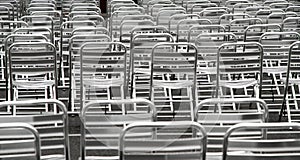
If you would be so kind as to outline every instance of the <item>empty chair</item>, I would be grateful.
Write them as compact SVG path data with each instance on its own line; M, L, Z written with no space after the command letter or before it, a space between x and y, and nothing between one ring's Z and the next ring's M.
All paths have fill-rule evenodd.
M261 95L262 82L263 76L262 72L263 64L263 48L260 43L254 42L239 42L235 43L227 43L220 46L218 50L217 59L217 68L216 91L216 97L238 98L245 97L255 97L259 98Z
M61 80L61 82L59 82L61 86L66 86L70 83L68 77L67 79L69 66L68 60L69 58L69 41L71 36L74 29L84 27L96 27L96 26L95 22L91 21L65 21L67 22L63 22L60 28L60 38L59 45L60 43L59 52L60 50L59 59L59 76Z
M223 160L248 159L264 160L267 159L285 160L286 159L295 160L300 158L299 147L299 130L300 126L296 123L263 123L259 124L251 123L242 123L231 127L226 133L224 137L223 154ZM250 135L242 136L239 134L242 132L252 132L250 131L260 133L260 135L256 136L248 136ZM293 134L293 136L290 135Z
M133 98L148 98L151 96L149 95L150 89L150 82L151 76L150 78L151 70L151 55L152 49L157 43L162 42L174 42L173 38L170 34L166 33L139 33L141 34L137 34L133 35L131 42L130 51L130 78L128 84L130 83L130 96ZM138 109L142 109L144 108L140 108Z
M248 26L259 24L260 24L264 23L258 18L246 18L242 19L237 19L230 21L229 28L228 26L228 31L229 31L235 34L237 37L239 41L244 41L245 37L244 38L245 34L244 33Z
M158 111L158 117L167 120L173 119L176 120L189 120L193 117L192 113L196 103L196 77L197 55L198 52L196 46L190 43L166 43L162 42L157 44L152 48L151 61L150 98L154 103Z
M37 130L32 126L26 123L0 123L0 130L1 138L0 136L1 148L1 159L6 160L12 159L17 160L32 159L36 160L40 160L41 158L41 147L40 136Z
M119 150L120 154L120 160L135 160L139 159L150 160L161 160L168 159L179 160L183 159L196 160L206 160L206 152L207 136L204 127L195 122L185 121L187 122L159 122L133 123L124 128L122 132L121 132L119 144L120 144Z
M185 19L191 20L196 19L194 20L199 19L200 19L200 16L196 14L176 14L169 17L169 22L168 29L170 33L171 34L176 36L177 26L178 22Z
M141 15L142 13L138 11L134 10L135 11L116 11L112 13L109 23L110 24L109 28L111 37L113 41L119 40L120 36L120 26L122 22L122 18L127 15Z
M40 139L41 159L49 159L70 160L70 151L68 131L68 117L67 110L64 104L58 100L50 99L39 99L41 100L18 101L12 101L0 102L0 108L7 108L12 107L21 108L19 107L27 108L36 109L36 111L47 106L49 111L41 111L24 114L20 113L16 115L6 114L0 116L1 123L27 123L31 125L38 131ZM22 147L22 151L24 152L33 151L28 147L24 146L20 145ZM20 135L17 136L13 135L13 138L20 139ZM27 133L24 140L27 141L26 137L29 138ZM8 138L7 136L3 138ZM3 149L0 150L3 151Z
M263 47L264 51L263 64L264 62L263 69L263 73L265 73L262 86L263 86L262 98L268 103L269 107L269 111L276 111L278 112L281 106L283 97L284 84L282 83L282 79L285 78L287 69L289 46L295 42L300 40L300 35L296 32L265 32L260 38L260 42Z
M119 145L118 143L120 134L124 127L134 122L139 122L148 123L156 120L156 111L153 103L147 100L143 99L128 99L124 100L101 100L91 101L85 105L82 109L80 113L81 121L81 135L80 140L81 144L81 159L95 159L93 158L102 159L119 159L118 153ZM135 105L143 105L148 108L146 112L139 112L134 109Z
M80 73L79 71L80 79L80 94L81 108L87 103L92 100L107 99L107 100L118 99L125 99L127 92L127 87L126 83L127 79L127 62L126 47L122 43L114 42L87 42L81 46L79 54L80 54Z
M57 80L58 82L57 73L56 49L54 45L48 42L34 42L26 43L13 43L8 49L8 55L10 96L10 100L34 99L38 99L42 98L46 99L51 98L56 98L57 94Z
M69 95L69 103L71 107L71 111L79 111L80 107L80 48L84 43L91 42L110 42L111 40L109 36L104 34L87 34L83 35L81 34L79 35L74 35L70 38L69 43L69 61L68 59L69 65L69 76L68 76L71 83L69 85L70 94Z
M296 13L292 12L287 12L283 13L274 13L270 14L267 18L266 23L271 24L281 24L284 20L285 19L289 17L297 17L298 15Z
M208 19L213 23L211 24L219 24L219 20L220 16L222 16L224 14L228 14L229 12L228 13L228 8L224 7L209 7L211 8L206 8L198 14L203 18Z
M217 65L217 55L219 46L220 46L225 43L233 43L237 42L237 37L232 33L203 33L198 35L195 39L195 44L198 50L198 54L197 75L197 83L198 101L200 101L204 99L209 98L215 97L215 85L217 69L216 67Z
M225 134L230 127L240 123L257 123L257 125L268 121L268 108L266 104L263 100L255 98L251 98L221 99L214 98L212 99L208 99L201 101L195 109L195 117L194 121L202 125L205 129L207 133L208 138L207 147L207 159L221 159L222 155L222 146ZM240 134L244 136L249 136L256 135L256 132L244 132ZM236 111L231 109L236 105ZM258 107L254 109L250 106L255 106Z
M190 12L193 14L197 14L204 10L205 8L216 7L217 7L217 4L208 2L209 3L197 3L191 6ZM197 2L196 0L195 2ZM187 10L188 12L188 9Z
M254 25L251 25L246 28L244 32L244 42L259 42L260 36L266 32L281 32L282 30L281 26L278 24L258 24Z
M184 14L186 13L184 9L185 8L177 7L164 7L166 8L162 8L157 14L156 19L156 23L157 25L161 25L167 27L169 26L169 18L174 15L179 14ZM161 10L164 9L166 10Z
M212 22L210 20L206 19L184 19L177 22L176 31L176 42L187 42L188 40L188 36L190 31L190 27L196 25L210 25Z
M285 86L284 89L284 97L282 106L280 114L280 120L279 118L280 121L283 115L287 116L288 122L298 122L299 120L299 105L297 100L299 96L298 87L299 89L299 79L297 75L299 72L299 61L298 63L299 57L299 46L300 42L298 41L294 43L289 47L288 61L286 73L286 77L285 79L283 78L282 80Z
M188 37L188 42L193 43L195 42L197 36L201 34L212 33L218 33L225 32L225 27L221 25L194 25L189 28Z
M284 19L282 23L282 30L285 31L292 31L300 33L300 30L298 26L299 26L300 18L298 17L289 17L285 19Z

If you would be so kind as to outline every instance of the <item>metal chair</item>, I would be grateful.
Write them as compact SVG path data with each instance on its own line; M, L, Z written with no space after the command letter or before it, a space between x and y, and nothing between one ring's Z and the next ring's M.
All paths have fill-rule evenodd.
M263 100L255 98L236 98L232 99L224 98L214 98L212 99L206 99L200 102L194 111L195 122L197 122L204 127L207 133L208 140L207 145L207 159L221 159L222 155L222 147L224 136L230 127L234 126L235 124L246 123L254 123L258 125L268 121L268 109L267 105ZM241 135L246 136L252 136L258 133L250 131L241 133ZM252 105L257 107L257 109L252 109L248 107ZM235 111L231 108L236 105L237 109Z
M147 100L143 99L126 99L122 100L100 100L90 101L89 103L85 104L80 113L81 121L81 135L80 139L81 145L81 160L90 159L119 159L118 151L119 147L118 140L123 129L124 128L132 123L137 122L150 123L148 122L156 121L156 112L155 107L153 103ZM134 109L134 105L141 104L147 106L148 108L146 112L139 112ZM108 154L104 154L105 152L109 152Z
M186 121L184 122L149 122L143 123L139 122L133 123L124 128L120 136L119 145L120 143L119 150L120 160L135 160L139 159L150 160L156 159L157 160L169 159L178 160L182 159L197 160L206 160L206 152L207 136L204 127L195 122ZM180 132L175 134L174 134L174 130L176 130L175 132ZM173 134L167 134L171 132Z
M13 107L26 109L26 108L31 110L34 109L39 112L25 113L17 113L16 115L6 114L0 116L1 123L10 123L8 124L17 123L27 123L33 126L37 130L39 134L41 147L40 146L41 154L41 159L45 159L70 160L70 151L68 131L68 117L67 110L64 104L58 100L50 99L39 99L41 100L18 101L10 101L0 102L0 107L2 108ZM23 151L30 151L25 146L21 146ZM47 111L43 110L46 106L50 109ZM21 138L19 135L13 138Z
M114 42L87 42L81 46L80 51L80 94L81 108L87 103L92 100L107 99L105 100L120 99L125 99L127 92L128 88L126 84L127 80L127 62L126 47L122 43Z
M26 43L14 43L8 48L8 52L9 78L10 100L33 99L38 99L43 98L47 99L51 97L55 99L57 96L57 88L58 84L56 58L56 49L52 43L46 42L32 42Z
M151 61L150 97L151 101L155 104L158 111L158 118L162 118L164 120L168 120L172 119L177 120L189 120L193 117L192 113L196 103L196 82L197 54L198 52L196 46L190 43L166 43L162 42L157 44L152 48Z
M28 159L40 160L41 158L41 147L40 136L37 130L32 126L26 123L0 123L0 140L1 152L2 152L0 157L4 160L9 159L21 160Z
M223 160L248 159L263 160L273 158L271 159L282 160L286 159L295 160L300 158L299 147L299 141L298 137L300 125L296 123L263 123L259 124L251 123L242 123L231 127L226 133L224 137L223 152ZM242 132L247 132L249 131L261 133L260 136L238 136ZM291 136L291 132L295 132L294 135L296 136Z
M216 97L238 98L247 97L253 97L260 98L261 94L263 75L263 48L260 43L254 42L238 42L236 43L227 43L220 46L218 50L217 59L217 68L216 91Z

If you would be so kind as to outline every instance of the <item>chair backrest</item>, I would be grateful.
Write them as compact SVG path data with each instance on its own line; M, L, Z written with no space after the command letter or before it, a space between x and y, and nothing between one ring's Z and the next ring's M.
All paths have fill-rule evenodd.
M200 19L200 16L196 14L176 14L174 15L169 17L169 22L168 29L170 33L170 34L175 35L176 35L176 33L177 23L182 20L187 19Z
M197 122L203 126L207 132L208 138L208 149L207 151L211 153L215 152L216 154L222 152L222 146L223 138L227 130L232 126L236 124L243 123L262 123L268 121L268 109L267 105L263 100L255 98L246 98L224 99L213 98L211 99L206 99L200 102L195 109L194 116L195 117L194 121ZM240 135L252 136L258 134L255 132L245 132ZM257 105L259 109L252 109L248 107L252 105ZM235 104L238 109L234 110L232 109Z
M1 123L27 123L33 126L38 132L40 136L41 146L41 155L45 158L59 158L67 160L70 160L70 154L68 130L69 126L68 125L68 118L67 109L65 105L61 102L57 100L51 99L43 99L38 100L18 101L10 101L0 102L0 107L18 107L33 108L37 109L41 106L47 105L49 109L48 111L45 111L34 114L26 115L15 115L17 116L9 115L4 115L0 116Z
M73 16L71 19L71 21L91 21L95 22L96 26L99 27L106 27L107 25L105 20L102 16L98 15L75 15L77 16Z
M219 7L208 7L210 8L205 8L204 10L199 13L202 18L209 19L212 23L213 24L219 24L219 20L220 16L224 15L222 14L226 14L230 13L226 10L228 9L224 9Z
M235 19L230 22L229 26L228 31L235 34L238 38L239 41L243 41L244 39L244 33L246 28L251 25L261 24L263 23L261 19L257 18L246 18L244 19Z
M82 45L80 49L80 93L81 109L88 101L98 99L125 99L127 92L127 87L126 83L127 77L127 62L126 47L122 43L114 42L89 42ZM114 93L110 93L110 87L116 87L120 91L115 91Z
M297 13L293 12L285 12L283 13L274 13L270 14L267 18L266 23L271 24L281 24L284 20L285 19L289 17L298 17Z
M121 133L119 142L120 146L119 148L120 160L129 160L140 159L151 160L155 159L159 160L166 159L181 160L179 159L200 160L206 160L206 143L207 138L205 129L199 124L195 122L187 122L159 122L133 123L124 128ZM172 130L177 130L183 131L180 133L176 133L176 136ZM171 132L173 134L167 134Z
M188 42L193 43L194 43L197 36L201 34L212 33L220 33L225 32L225 27L221 25L194 25L189 28L188 37Z
M210 20L206 19L183 19L178 22L176 28L176 42L186 42L188 41L188 37L189 33L191 27L195 25L210 25L213 23Z
M206 8L215 7L217 7L217 4L209 2L207 3L201 3L193 4L191 7L190 11L192 14L196 14L201 12L202 11ZM188 10L187 8L187 13L189 13Z
M285 31L294 31L300 33L300 31L298 27L298 26L300 22L300 18L298 17L289 17L285 19L284 19L282 23L282 30Z
M156 121L156 111L153 103L145 99L125 99L123 100L101 100L91 101L84 106L81 111L80 114L82 124L81 125L81 160L88 159L91 157L95 157L100 156L108 158L114 157L118 157L118 150L119 148L118 141L120 134L124 127L134 122L142 122L147 123L152 121ZM142 104L148 108L146 112L138 112L134 109L134 105ZM110 152L105 156L104 152Z
M14 160L29 159L40 160L41 158L41 147L40 136L37 130L32 126L26 123L20 123L0 123L0 132L1 150L1 159L16 159ZM26 150L23 149L26 148Z
M278 24L257 24L255 25L251 25L246 28L244 32L244 42L258 42L261 35L265 33L266 32L281 32L282 30L281 26Z
M32 27L28 28L18 28L13 31L13 34L34 34L39 35L37 34L43 35L48 38L48 42L49 41L52 43L54 43L54 35L50 29L46 27Z
M272 159L281 160L288 159L292 160L296 160L300 158L299 149L300 144L299 137L299 133L300 125L297 123L263 123L259 124L251 123L242 123L231 127L226 133L224 137L223 152L223 160L246 159L264 160L272 157ZM236 134L244 130L249 130L253 132L263 132L265 136L257 137L245 136L241 137ZM293 136L290 135L294 132Z

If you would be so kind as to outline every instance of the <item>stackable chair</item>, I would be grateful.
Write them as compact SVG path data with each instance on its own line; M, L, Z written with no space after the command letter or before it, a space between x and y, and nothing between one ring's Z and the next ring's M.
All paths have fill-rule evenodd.
M119 146L119 150L120 160L137 160L139 159L150 160L157 159L155 160L170 159L179 160L183 159L196 160L206 160L206 152L207 136L204 127L199 124L195 122L185 121L187 122L148 122L144 123L140 122L133 123L124 128L120 136ZM174 130L179 133L174 134Z
M122 18L127 15L139 15L144 14L139 11L135 10L131 11L120 11L116 10L118 11L113 12L110 18L109 23L110 24L109 29L112 40L115 41L119 40L120 36L120 26L122 22Z
M151 72L151 55L152 49L157 43L162 42L174 42L173 38L170 34L166 33L147 33L145 34L136 34L132 37L130 49L130 73L129 71L130 78L128 75L129 80L128 84L130 84L130 97L133 98L149 98L150 96L150 82L151 76L150 78ZM141 106L139 106L138 109L145 109ZM154 27L158 30L160 28ZM140 28L136 28L135 30L139 29Z
M5 67L6 61L4 60L5 58L5 42L4 42L7 36L11 34L15 29L20 28L24 28L28 27L28 24L22 21L5 21L1 20L0 23L0 33L1 51L0 50L1 54L0 53L1 61L0 65L1 69L1 78L2 82L4 80L6 75L5 74Z
M225 43L233 43L237 42L237 37L232 33L203 33L198 35L195 39L195 44L198 50L198 54L197 75L197 83L198 101L200 101L204 99L215 97L215 85L217 69L216 67L217 65L217 54L219 46L221 46Z
M153 21L150 19L148 19L148 15L146 19L135 19L135 18L132 20L123 20L120 27L120 39L119 41L125 44L128 48L130 47L131 37L131 33L134 28L142 26L153 26L155 25ZM125 18L128 16L123 17Z
M255 14L255 18L259 18L264 22L262 23L267 23L268 19L267 21L269 15L275 13L283 13L285 12L281 9L262 9L258 10Z
M46 42L31 42L23 43L25 42L19 43L13 43L8 49L8 66L9 80L10 100L38 99L42 99L57 98L57 83L58 79L57 76L56 53L56 49L52 43ZM47 106L43 109L47 111ZM13 108L16 110L18 108ZM22 110L22 108L19 109Z
M45 159L50 160L54 159L59 160L70 160L70 154L68 130L68 117L67 110L64 104L58 100L50 99L43 99L39 100L19 101L12 101L0 102L0 108L15 107L24 107L37 110L46 105L49 107L49 111L38 112L34 114L19 114L15 115L7 114L0 116L1 123L7 123L12 126L15 123L27 123L33 126L37 131L40 138L40 145L41 159ZM17 130L19 135L11 134L12 138L21 142L31 142L32 136L28 136L28 133L20 132L22 130ZM32 156L32 150L30 146L20 144L16 147L21 147L21 155L25 156L27 155ZM2 132L1 135L1 139L3 138L7 139L9 136L2 137ZM5 151L3 147L0 151ZM11 149L9 153L13 153ZM17 159L16 157L11 159ZM26 154L28 152L31 154Z
M193 19L198 20L196 19L200 19L200 16L196 14L176 14L174 15L169 17L169 22L168 29L170 33L171 34L175 36L176 36L177 25L179 21L186 19L192 20Z
M190 43L166 43L162 42L155 45L152 49L151 59L150 100L155 104L158 111L158 116L159 120L171 120L171 119L180 121L185 120L189 120L193 117L192 113L196 103L196 78L197 54L198 52L196 46Z
M41 158L41 147L40 136L37 130L32 126L26 123L20 123L22 122L18 123L0 123L0 131L1 153L1 159L5 160L8 159L20 160L27 159L40 160Z
M260 98L261 94L263 75L263 49L262 45L256 42L238 42L236 43L227 43L220 46L218 50L217 59L217 67L216 90L216 97L229 98L244 98L255 97Z
M77 28L88 27L96 27L96 26L95 22L91 21L65 21L67 22L63 22L60 28L60 38L59 45L60 43L59 52L60 50L59 59L59 76L61 80L61 82L59 82L61 86L66 86L70 83L68 77L68 72L69 66L68 62L69 58L69 39L71 38L73 30Z
M180 7L165 7L160 9L156 16L154 16L156 19L156 25L159 25L167 27L169 26L169 18L174 15L181 14L185 14L186 12L184 8Z
M188 42L193 43L195 43L196 37L199 37L197 36L201 34L212 33L218 33L225 32L225 27L221 25L194 25L189 28L188 37Z
M245 3L235 3L232 8L232 13L245 13L251 16L252 18L253 16L253 15L246 13L247 8L250 9L247 7L260 7L260 5L254 2L249 2Z
M286 12L282 13L273 13L269 15L268 16L266 22L268 24L282 24L282 23L284 20L285 19L289 17L298 17L297 13L293 12Z
M245 34L243 33L245 33L245 29L249 26L258 24L262 24L263 22L258 18L246 18L242 19L235 19L231 21L230 22L229 26L228 27L228 31L235 34L237 37L239 41L244 41L245 37L244 39Z
M89 103L85 104L80 113L81 121L81 135L80 139L81 145L81 160L90 159L114 159L119 160L118 150L119 146L118 141L123 128L132 123L136 122L149 123L156 120L156 112L155 107L153 103L147 100L143 99L126 99L122 100L100 100L90 101ZM142 104L147 106L148 108L146 112L139 112L135 111L134 106L136 104Z
M250 18L250 15L243 13L237 13L235 14L224 14L219 17L219 19L218 24L223 25L226 29L228 32L230 28L229 28L232 21L236 19L245 19Z
M255 98L250 98L222 99L214 98L212 99L206 99L200 102L198 106L195 108L194 117L195 117L194 121L202 125L205 129L207 133L208 140L207 145L207 159L221 159L222 155L222 147L224 136L230 127L234 126L235 124L246 123L254 123L258 125L268 121L268 109L267 105L263 100ZM255 132L250 132L245 131L237 135L244 136L252 136L258 134ZM248 107L252 105L257 107L257 109L251 109ZM236 110L231 110L234 105L239 109Z
M289 17L285 19L284 19L282 23L282 30L285 31L292 31L300 33L300 30L298 26L299 26L300 18L298 17Z
M298 41L294 43L289 47L288 61L286 73L286 77L285 79L283 78L282 80L285 86L284 89L284 97L280 114L280 116L279 120L281 120L283 116L287 116L288 122L298 122L299 120L299 105L297 99L299 95L298 89L299 87L299 79L298 75L299 71L298 61L299 57L299 46L300 42Z
M212 23L213 24L219 24L220 15L221 17L223 14L227 14L229 13L229 9L226 7L208 7L210 8L206 8L199 13L200 16L205 19L209 19Z
M205 8L216 7L217 7L217 4L209 2L205 2L207 3L197 3L192 5L190 11L192 14L197 14L204 10ZM189 7L187 10L187 13L189 13L188 10L189 12ZM196 1L194 2L198 2L200 1Z
M183 3L182 6L186 9L187 13L193 13L193 9L196 7L194 6L201 5L209 4L211 2L208 0L199 1L195 0L189 0L181 2Z
M224 137L223 154L222 160L248 159L253 159L260 160L271 159L282 160L286 159L295 160L300 158L299 141L299 131L300 127L298 123L263 123L259 124L251 123L242 123L231 127L226 133ZM239 133L249 131L260 133L260 135L256 136L250 136L248 135L244 136L240 136ZM290 135L293 134L293 136Z
M289 46L295 42L300 40L300 34L296 32L265 32L260 38L260 43L262 44L264 51L264 55L263 59L264 63L263 68L263 73L265 73L262 86L263 86L263 92L261 98L265 100L268 104L270 112L279 111L282 103L283 97L284 84L282 83L282 79L285 78L287 70L288 56L289 50Z
M244 42L259 42L260 36L266 32L280 32L282 31L282 27L278 24L257 24L255 25L251 25L246 28L244 32Z
M210 25L213 23L210 20L206 19L184 19L177 22L176 29L176 42L187 42L188 40L189 33L190 31L190 27L191 27L195 25Z
M69 95L69 103L71 107L71 111L73 112L75 111L79 111L80 107L80 99L79 101L80 95L80 47L84 44L88 42L110 42L111 40L109 36L105 34L82 34L78 35L74 35L70 38L69 43L69 60L68 60L70 72L69 70L69 76L68 76L71 83L69 85L70 94Z
M122 43L116 42L87 42L81 46L79 54L80 54L80 94L81 108L87 103L92 100L107 99L105 100L120 99L124 99L127 94L127 88L128 88L126 84L127 80L127 62L126 47Z

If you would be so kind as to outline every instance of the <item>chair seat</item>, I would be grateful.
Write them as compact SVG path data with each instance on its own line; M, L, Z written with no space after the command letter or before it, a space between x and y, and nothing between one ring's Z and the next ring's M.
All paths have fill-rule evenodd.
M65 160L66 159L64 155L60 155L56 154L58 155L49 155L43 156L42 155L41 160Z
M87 86L92 87L90 86L97 87L102 87L115 86L119 86L123 85L123 81L124 83L123 79L92 79L88 80L84 80L84 82L83 82L85 86Z
M52 80L36 81L31 81L23 80L25 81L21 80L15 80L17 81L13 81L13 85L18 87L29 88L45 87L50 86L52 86L56 83Z
M243 80L227 81L225 81L221 80L220 82L220 86L231 88L242 88L256 85L257 83L258 85L258 81L255 79L245 79Z
M84 158L87 160L119 160L119 156L89 156ZM81 157L79 157L79 160L81 160Z
M282 66L280 67L276 67L268 68L264 68L263 71L265 73L275 73L273 74L285 73L287 70L287 68Z
M153 86L158 87L162 87L176 89L185 88L193 86L193 81L183 80L172 81L168 81L154 80L153 82Z

